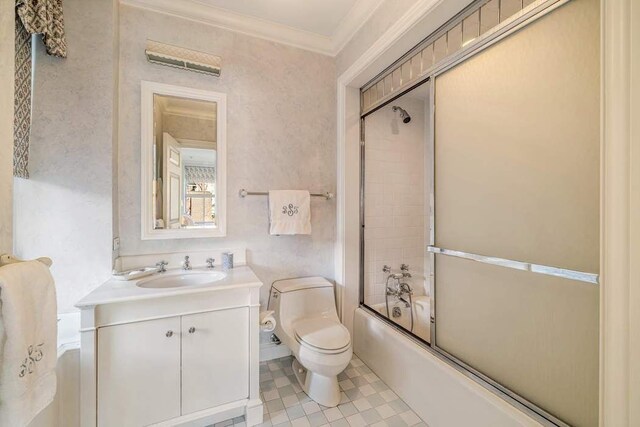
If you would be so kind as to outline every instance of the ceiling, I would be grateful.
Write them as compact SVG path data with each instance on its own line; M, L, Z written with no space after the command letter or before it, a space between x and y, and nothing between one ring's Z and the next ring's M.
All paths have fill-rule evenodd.
M182 17L258 37L332 56L336 55L370 17L384 0L119 0L123 4L143 8Z
M183 148L180 150L183 157L184 163L188 165L207 166L216 167L216 150L208 149Z
M369 0L264 0L257 1L253 0L199 0L200 2L245 15L285 25L294 28L330 37L333 35L341 21L358 1L373 3Z

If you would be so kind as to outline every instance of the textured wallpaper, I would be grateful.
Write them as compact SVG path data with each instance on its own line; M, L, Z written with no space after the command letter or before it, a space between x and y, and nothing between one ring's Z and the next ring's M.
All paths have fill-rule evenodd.
M178 18L126 6L120 6L120 71L119 218L122 255L240 247L248 248L248 261L265 285L261 296L265 304L271 282L277 279L295 276L318 275L332 279L334 273L335 201L312 199L312 236L269 236L267 197L237 197L241 188L256 191L275 189L308 189L312 191L335 191L336 180L335 123L336 112L334 59L321 55ZM160 82L226 93L228 98L227 125L228 165L227 238L148 241L140 240L140 80ZM143 55L147 38L154 40L219 55L223 60L221 77L217 78L148 63Z
M35 53L32 128L30 151L30 180L16 179L14 190L15 251L18 256L25 258L47 256L53 259L52 273L56 282L59 312L74 311L73 304L85 294L109 278L112 264L111 245L113 223L112 162L114 151L114 108L115 80L113 49L115 24L112 2L76 0L65 0L65 22L69 53L66 59L57 58L46 55L42 42L34 43Z

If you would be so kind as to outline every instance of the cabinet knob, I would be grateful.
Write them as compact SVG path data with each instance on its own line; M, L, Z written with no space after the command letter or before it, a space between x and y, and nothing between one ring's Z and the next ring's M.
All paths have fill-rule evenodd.
M171 337L173 336L173 331L170 330L166 332L166 337L170 338Z
M196 328L192 326L192 328L191 326L188 330L188 331L191 335L192 334L196 331Z

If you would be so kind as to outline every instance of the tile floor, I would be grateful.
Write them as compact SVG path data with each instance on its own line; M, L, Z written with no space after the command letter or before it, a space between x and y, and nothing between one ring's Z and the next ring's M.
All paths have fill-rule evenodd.
M292 356L260 363L260 381L261 395L265 409L263 426L300 427L317 427L322 426L351 427L374 426L378 427L415 426L427 426L424 422L358 358L354 355L348 367L339 376L339 382L342 393L342 399L339 406L332 408L322 406L311 400L301 389L296 380L291 367ZM243 416L214 425L215 427L232 426L246 426Z

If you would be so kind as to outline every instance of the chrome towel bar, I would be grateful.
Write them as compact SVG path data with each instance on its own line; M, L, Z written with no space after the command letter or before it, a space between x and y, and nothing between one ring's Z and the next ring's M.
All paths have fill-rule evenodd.
M536 273L579 281L599 285L599 275L594 273L589 273L554 267L535 264L494 257L485 256L458 251L440 248L433 246L427 246L427 251L434 254L450 256L479 262L492 265Z
M250 192L245 189L241 189L239 192L239 196L241 197L252 196L256 195L259 196L265 196L269 194L268 192ZM322 197L326 199L327 200L333 199L334 198L334 194L330 192L326 192L324 193L310 193L310 196L315 197Z

